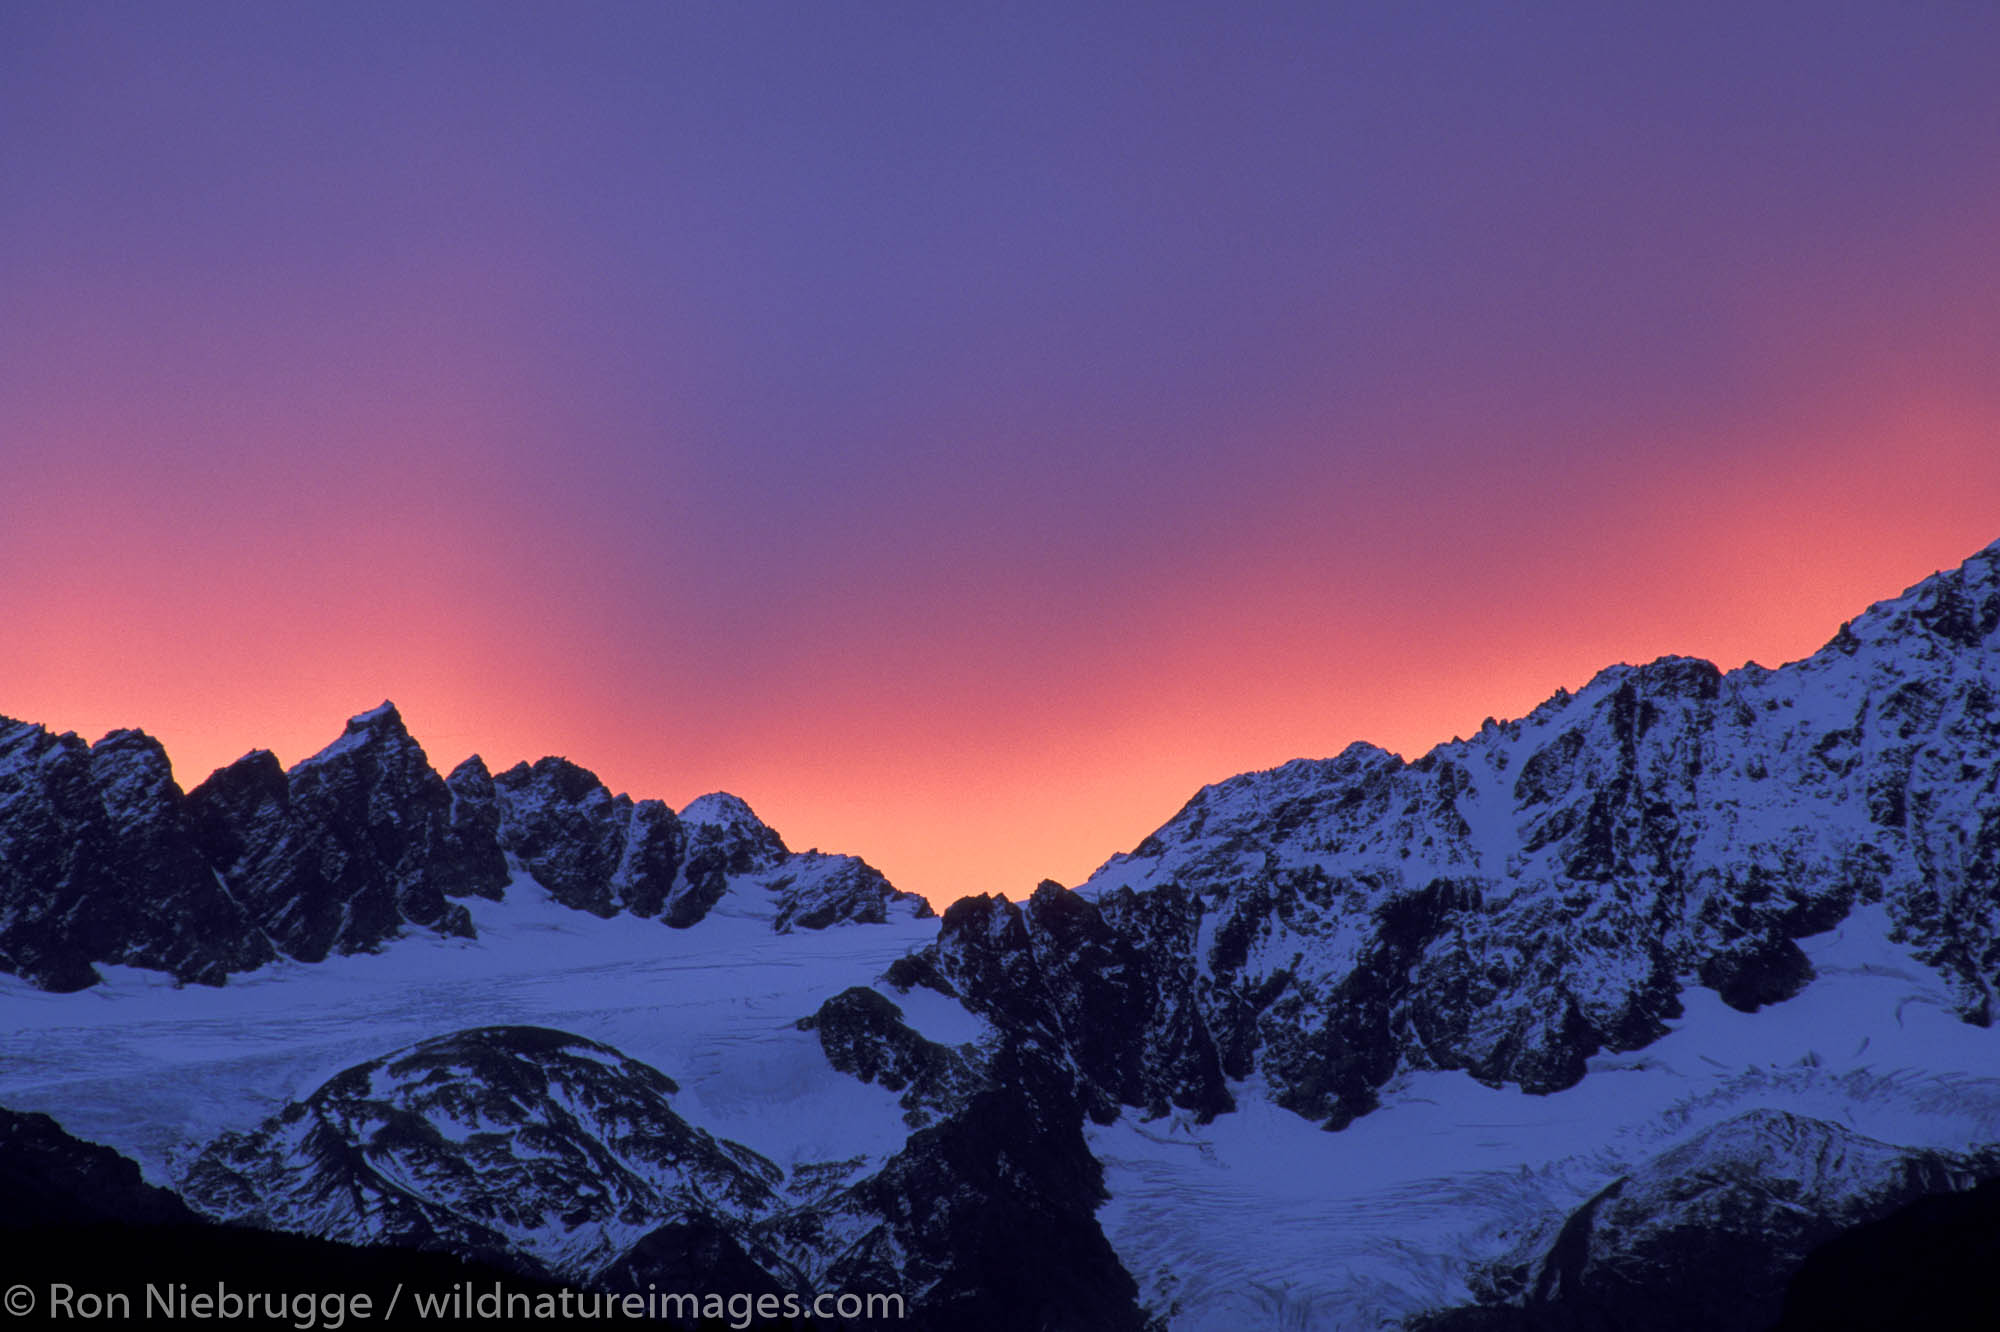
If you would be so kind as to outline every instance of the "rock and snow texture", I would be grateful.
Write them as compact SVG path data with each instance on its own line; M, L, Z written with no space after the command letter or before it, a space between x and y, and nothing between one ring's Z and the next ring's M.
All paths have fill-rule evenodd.
M796 1025L833 995L869 981L934 932L934 921L903 917L877 927L777 933L762 885L738 879L699 929L671 930L624 916L603 918L565 906L521 870L498 899L464 898L475 927L470 938L411 933L373 951L307 964L283 958L220 987L182 986L157 971L106 965L103 982L81 995L48 993L22 979L0 976L0 1027L11 1032L0 1068L0 1105L50 1113L70 1131L131 1155L155 1182L172 1184L217 1133L249 1130L344 1069L428 1038L471 1027L538 1025L605 1044L660 1070L681 1086L674 1110L699 1128L744 1143L787 1169L827 1161L880 1160L899 1148L909 1131L895 1094L831 1068L816 1035ZM978 1038L977 1022L946 999L931 1006L908 1005L926 1033L955 1044ZM932 1010L960 1013L959 1031Z
M678 1086L660 1072L609 1047L545 1028L503 1027L458 1031L343 1071L251 1132L223 1134L194 1164L183 1182L186 1199L214 1219L318 1237L444 1252L533 1275L616 1289L731 1289L809 1294L824 1288L902 1293L923 1325L1005 1329L1030 1326L1140 1329L1136 1286L1118 1264L1093 1215L1103 1197L1100 1170L1081 1134L1081 1119L1056 1082L1041 1082L1056 1099L1038 1100L1033 1077L1004 1077L961 1098L952 1111L853 1182L838 1162L788 1172L750 1149L688 1125L673 1109Z
M659 1071L585 1038L532 1026L457 1031L345 1070L250 1133L224 1134L194 1163L182 1186L188 1202L217 1219L341 1240L445 1251L572 1280L586 1279L669 1217L701 1219L736 1237L774 1204L782 1170L750 1150L691 1127L672 1108L677 1085Z
M908 1125L919 1129L962 1108L977 1093L994 1085L978 1047L956 1048L927 1038L905 1021L902 1007L871 987L854 986L827 1000L814 1015L799 1020L799 1029L815 1032L829 1064L840 1071L898 1094Z
M680 812L623 798L564 760L438 777L405 753L392 712L364 715L328 753L289 772L249 759L180 798L150 742L123 732L93 748L25 726L0 734L0 962L0 1017L19 1033L0 1068L0 1098L131 1153L157 1181L199 1177L217 1209L272 1203L274 1221L338 1234L357 1179L414 1242L438 1242L635 1290L717 1265L744 1289L898 1288L931 1325L1209 1328L1504 1327L1763 1317L1806 1248L1919 1196L1955 1196L2000 1167L2000 692L2000 545L1864 614L1806 662L1725 673L1686 658L1608 669L1583 689L1408 763L1368 746L1218 783L1076 892L1045 883L1025 902L967 898L933 925L856 859L793 853L738 800L709 795ZM771 1192L665 1183L614 1226L629 1171L596 1181L563 1162L616 1161L641 1120L712 1146ZM243 923L228 957L180 909ZM545 1178L520 1150L528 1130L561 1145ZM149 881L166 894L157 925L132 915ZM1707 1305L1671 1302L1698 1261ZM605 1069L553 1075L547 1051ZM221 990L172 984L253 969ZM592 1087L589 1123L562 1086Z
M1135 1111L1087 1130L1112 1198L1099 1219L1149 1303L1178 1332L1249 1327L1332 1329L1392 1327L1502 1292L1488 1275L1542 1258L1566 1220L1602 1190L1704 1132L1755 1111L1777 1111L1830 1124L1896 1149L1973 1158L2000 1139L2000 1034L1959 1018L1950 981L1891 938L1888 914L1880 904L1860 908L1833 930L1801 941L1818 979L1794 999L1746 1014L1692 981L1666 1035L1640 1051L1593 1055L1581 1082L1560 1092L1529 1095L1513 1084L1490 1088L1461 1071L1401 1070L1379 1091L1381 1106L1334 1133L1283 1108L1259 1077L1228 1084L1237 1109L1206 1122L1183 1110L1149 1121ZM1779 1253L1772 1269L1738 1294L1769 1297ZM1467 1321L1446 1326L1516 1328L1519 1321ZM1661 1274L1663 1301L1685 1276Z
M1409 762L1366 746L1209 786L1134 852L1114 858L1074 895L1044 888L1023 906L982 898L953 906L934 950L903 979L932 981L1063 1045L1092 1098L1157 1112L1166 1103L1207 1114L1228 1107L1227 1080L1257 1076L1283 1106L1338 1128L1368 1111L1397 1070L1462 1069L1484 1082L1547 1093L1575 1084L1592 1054L1639 1050L1666 1032L1691 981L1745 1012L1790 998L1813 980L1797 940L1837 925L1858 903L1884 903L1901 939L1951 980L1954 1007L1969 1023L1989 1024L2000 974L2000 544L1857 619L1814 657L1776 671L1676 659L1603 671L1584 690Z
M700 930L645 931L563 905L520 871L499 901L467 898L474 936L395 938L378 951L307 964L282 960L221 988L179 987L158 973L114 966L88 995L55 994L0 978L0 1021L18 1032L0 1069L0 1103L45 1112L140 1161L150 1179L182 1185L205 1210L314 1235L398 1240L621 1289L700 1289L901 1291L923 1326L1140 1328L1138 1291L1098 1224L1104 1189L1066 1080L1041 1062L1016 1066L994 1026L934 992L890 999L870 982L934 932L934 922L907 917L871 929L775 931L763 884L737 878ZM628 1139L669 1116L768 1185L772 1198L651 1178Z
M276 956L272 946L201 855L189 802L173 783L167 757L157 742L137 731L116 731L91 747L73 735L54 736L38 726L0 718L0 967L58 992L83 988L97 979L92 963L104 962L157 969L183 980L217 983L229 972L258 966Z
M474 929L464 898L497 898L510 880L510 863L525 866L561 903L602 917L622 913L685 927L698 923L739 881L752 880L755 903L780 931L930 914L921 898L897 890L857 857L794 853L737 798L718 794L693 802L684 821L660 801L614 796L589 771L556 757L491 775L476 756L442 779L390 704L353 718L333 745L286 771L268 751L253 751L183 796L156 741L136 731L115 732L96 745L0 718L0 966L50 989L73 990L95 982L97 964L141 966L212 985L281 956L305 961L374 950L411 928L457 937Z
M1218 783L1074 893L1046 884L1023 903L969 898L946 911L937 941L888 973L899 988L951 995L1066 1071L1089 1115L1112 1197L1104 1226L1149 1299L1176 1327L1377 1326L1473 1299L1467 1274L1500 1258L1524 1229L1579 1206L1623 1172L1728 1112L1776 1109L1856 1126L1898 1149L1964 1150L2000 1141L2000 1047L1990 1026L2000 953L2000 545L1848 624L1814 657L1774 671L1677 659L1605 670L1585 688L1408 763L1368 746Z
M343 735L326 749L285 772L268 751L253 751L189 793L202 853L281 953L307 962L372 948L412 924L459 936L471 929L468 914L451 896L495 894L506 880L505 863L496 853L460 839L449 790L388 704L350 720Z
M1763 1108L1707 1129L1613 1181L1565 1217L1553 1235L1536 1235L1513 1260L1497 1263L1479 1273L1494 1313L1436 1320L1436 1332L1453 1326L1616 1327L1634 1332L1670 1332L1697 1327L1718 1332L1764 1332L1780 1321L1787 1284L1812 1250L1856 1226L1880 1219L1923 1197L1965 1191L2000 1172L2000 1148L1972 1155L1891 1146L1825 1121Z

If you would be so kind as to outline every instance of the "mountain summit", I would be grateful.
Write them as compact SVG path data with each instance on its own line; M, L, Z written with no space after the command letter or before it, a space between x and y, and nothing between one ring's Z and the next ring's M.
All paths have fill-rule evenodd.
M0 967L55 991L95 984L100 962L166 971L179 980L213 984L281 957L307 962L371 950L412 930L468 939L476 932L461 898L501 899L516 871L529 873L562 904L603 917L623 913L683 928L696 924L739 880L778 930L884 919L890 909L927 916L930 908L854 857L792 854L740 799L704 796L685 825L663 802L612 795L592 773L562 758L547 758L492 776L475 755L445 779L435 771L391 702L351 718L333 744L286 770L268 750L254 750L184 794L173 781L164 750L141 731L116 731L94 746L28 723L0 719Z

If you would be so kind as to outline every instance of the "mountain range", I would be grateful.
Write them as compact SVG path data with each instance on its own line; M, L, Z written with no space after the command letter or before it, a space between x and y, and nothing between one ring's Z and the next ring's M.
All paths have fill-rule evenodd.
M0 1070L0 1170L40 1201L0 1223L213 1229L219 1255L272 1234L477 1267L543 1288L900 1293L913 1326L1080 1328L1745 1328L1897 1325L1972 1291L2000 1246L2000 1035L2000 542L1845 623L1819 653L1777 669L1674 658L1621 667L1409 762L1368 745L1218 782L1081 885L958 900L939 917L857 857L795 852L735 796L633 801L561 757L491 773L477 757L441 776L387 703L290 770L257 750L183 793L158 742L134 730L85 741L0 718L0 1005L12 1034Z

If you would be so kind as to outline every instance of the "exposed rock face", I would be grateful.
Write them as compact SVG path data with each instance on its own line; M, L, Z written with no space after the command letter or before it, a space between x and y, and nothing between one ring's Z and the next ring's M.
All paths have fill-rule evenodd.
M1752 666L1728 673L1682 658L1603 671L1577 695L1561 693L1520 722L1492 723L1409 764L1368 745L1209 786L1131 854L1112 858L1075 896L1045 886L1023 907L985 899L953 906L934 948L895 973L898 984L929 983L1065 1052L1094 1107L1226 1109L1224 1079L1260 1073L1281 1104L1338 1128L1375 1104L1375 1090L1400 1067L1464 1069L1483 1081L1545 1092L1576 1083L1590 1054L1645 1046L1678 1014L1681 985L1706 984L1739 1010L1784 1001L1813 979L1796 939L1833 926L1859 901L1884 900L1906 938L1955 981L1960 1015L1987 1024L2000 978L2000 544L1857 619L1814 657L1776 671Z
M822 1191L806 1171L786 1184L793 1205L758 1222L751 1243L719 1238L714 1224L670 1225L606 1268L609 1285L630 1290L684 1279L693 1256L735 1275L738 1290L897 1292L907 1299L907 1322L918 1326L978 1329L1141 1329L1153 1326L1138 1306L1136 1285L1117 1260L1094 1216L1104 1197L1102 1174L1082 1135L1083 1119L1066 1080L1037 1056L1002 1048L979 1079L933 1100L950 1105L876 1170L852 1185ZM850 1039L830 1038L853 1053L868 1045L865 1028L900 1027L872 991L850 991L821 1011L819 1030L851 1023ZM895 1049L909 1050L908 1037L893 1034L887 1063L869 1065L871 1079L897 1077ZM938 1068L919 1054L911 1092L942 1086Z
M51 990L75 990L97 981L96 962L164 970L185 981L219 984L228 972L257 966L276 955L241 903L223 886L202 854L189 803L174 784L166 756L157 742L138 731L115 731L92 748L73 735L55 736L38 726L0 718L0 966Z
M684 821L662 802L612 795L590 772L559 757L516 766L495 779L476 756L440 779L391 704L353 718L335 744L286 771L269 751L253 751L183 796L158 743L136 731L116 731L95 745L0 718L0 966L51 990L79 989L100 979L94 964L114 963L167 971L179 979L213 984L282 956L309 962L375 948L413 928L463 938L474 933L460 897L500 898L511 877L510 854L563 904L601 916L626 913L683 928L699 923L734 884L777 931L886 920L891 912L930 915L929 907L854 857L794 853L738 799L718 794L693 802Z
M904 988L921 983L957 996L1023 1044L1069 1056L1089 1116L1108 1123L1125 1103L1158 1115L1174 1104L1205 1117L1232 1108L1221 1051L1197 1011L1197 978L1192 962L1198 916L1186 896L1173 889L1142 896L1128 892L1094 903L1045 880L1023 907L990 896L962 899L946 911L936 945L892 968L889 979Z
M1138 1306L1136 1285L1120 1263L1094 1217L1104 1193L1101 1167L1087 1148L1080 1109L1064 1080L1038 1056L1008 1049L994 1062L992 1084L946 1120L913 1134L904 1150L826 1209L850 1228L856 1218L878 1218L825 1270L824 1282L838 1288L908 1290L918 1325L978 1329L1141 1329L1151 1325Z
M145 1286L210 1292L224 1287L240 1298L259 1291L284 1310L299 1290L369 1292L399 1288L433 1294L461 1290L471 1281L480 1292L499 1290L534 1298L554 1298L554 1288L500 1269L469 1264L454 1257L389 1248L363 1248L300 1236L257 1231L215 1224L190 1209L173 1192L144 1183L137 1164L108 1148L70 1136L46 1116L0 1109L0 1234L12 1271L42 1283L65 1283L77 1290L115 1290L130 1296L137 1311ZM445 1327L529 1325L510 1320L467 1317L424 1320Z
M627 795L613 796L592 773L562 758L543 758L533 765L522 763L492 779L498 794L500 847L516 857L563 904L607 918L623 909L640 916L658 915L672 891L683 857L683 833L672 811L658 800L635 802Z
M773 928L780 933L850 923L883 923L894 911L925 919L935 914L921 897L894 889L883 875L858 857L823 853L816 849L796 854L737 797L716 792L693 801L680 815L689 840L684 899L690 911L703 914L719 899L731 878L747 879L759 885L775 913Z
M668 1218L728 1218L736 1229L774 1204L778 1168L754 1153L690 1127L671 1108L675 1085L661 1073L594 1042L544 1028L478 1028L431 1040L343 1072L251 1133L223 1136L194 1165L184 1185L187 1198L211 1217L358 1243L388 1243L497 1261L527 1272L580 1278Z
M950 1047L927 1039L903 1022L901 1008L874 989L855 986L827 1000L813 1016L799 1020L799 1028L816 1032L830 1065L841 1071L900 1094L908 1123L922 1128L942 1113L948 1114L962 1108L974 1094L989 1084L983 1058L975 1051Z
M726 793L712 793L694 800L679 815L688 831L690 858L723 875L745 875L773 869L791 855L776 831L764 824L744 801Z
M859 857L810 851L791 855L763 880L767 891L771 894L776 913L772 928L783 934L796 929L820 930L834 925L884 923L893 911L906 913L914 918L928 918L935 914L922 898L894 889L883 875Z
M1921 1197L1963 1191L2000 1172L2000 1153L1965 1155L1893 1147L1853 1133L1835 1124L1763 1109L1726 1122L1667 1152L1592 1197L1529 1253L1484 1274L1492 1305L1428 1321L1430 1332L1467 1328L1575 1329L1613 1327L1649 1332L1698 1327L1725 1332L1762 1332L1780 1321L1788 1284L1815 1248L1857 1226L1885 1217Z
M1096 1219L1105 1181L1085 1125L1175 1110L1178 1130L1264 1096L1331 1129L1352 1124L1402 1070L1452 1070L1541 1093L1573 1085L1594 1052L1644 1047L1664 1030L1691 985L1751 1014L1817 983L1800 940L1875 902L1924 961L1948 976L1959 1017L1990 1022L2000 949L2000 546L1857 619L1812 659L1773 672L1674 659L1605 671L1581 691L1409 762L1366 746L1217 784L1076 892L1044 882L1024 904L986 896L954 904L931 944L890 968L889 984L951 994L988 1021L977 1045L929 1040L875 989L844 989L804 1022L833 1067L894 1093L911 1133L899 1148L784 1171L680 1118L671 1080L603 1045L542 1028L481 1028L436 1038L348 1070L253 1131L218 1139L189 1175L189 1198L211 1214L318 1235L438 1249L613 1289L677 1288L713 1272L741 1291L898 1290L918 1326L1140 1327L1137 1290ZM181 799L152 743L121 732L94 749L20 725L0 732L0 957L45 984L86 984L95 960L228 972L203 931L115 916L138 884L174 883L187 910L236 911L238 935L294 957L369 946L412 926L450 932L460 902L524 868L575 910L689 926L712 914L755 918L782 932L921 911L855 858L795 852L733 796L705 796L681 812L613 795L585 769L555 758L493 776L475 759L440 781L387 708L290 773L254 754ZM1439 1315L1437 1327L1762 1327L1777 1317L1787 1275L1830 1236L1996 1173L2000 1156L1888 1146L1824 1121L1763 1109L1710 1128L1636 1168L1584 1161L1586 1184L1539 1194L1525 1215L1625 1174L1481 1273L1486 1305ZM1454 1281L1518 1234L1504 1239L1460 1251ZM1121 1246L1147 1214L1109 1212ZM1367 1152L1366 1132L1331 1144Z
M493 860L462 842L453 818L453 798L391 705L351 719L339 741L285 773L267 751L255 751L198 786L188 795L208 858L267 935L289 956L307 961L374 948L411 922L448 935L470 936L470 916L448 893L493 895L504 880Z

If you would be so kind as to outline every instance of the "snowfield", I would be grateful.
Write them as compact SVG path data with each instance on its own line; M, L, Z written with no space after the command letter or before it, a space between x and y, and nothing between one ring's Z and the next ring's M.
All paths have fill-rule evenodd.
M1890 940L1884 912L1864 906L1827 934L1801 941L1820 977L1795 998L1753 1014L1739 1013L1699 986L1684 990L1685 1015L1667 1036L1638 1052L1592 1058L1589 1076L1569 1090L1543 1096L1483 1086L1464 1073L1405 1072L1385 1091L1382 1108L1331 1134L1274 1105L1254 1082L1233 1085L1241 1110L1199 1127L1181 1114L1144 1123L1132 1113L1090 1134L1113 1197L1098 1217L1151 1307L1171 1311L1174 1332L1254 1328L1322 1330L1394 1327L1408 1313L1470 1301L1470 1270L1553 1228L1574 1207L1636 1165L1746 1110L1770 1107L1828 1120L1892 1145L1954 1149L2000 1140L2000 1030L1972 1027L1952 1014L1948 983Z
M11 1033L0 1075L0 1105L51 1114L70 1132L133 1156L150 1180L171 1186L192 1156L223 1130L245 1130L341 1070L421 1039L471 1027L506 1024L541 1025L589 1037L661 1070L681 1086L674 1108L690 1123L747 1145L782 1166L860 1158L875 1161L901 1148L907 1132L894 1094L831 1069L814 1035L794 1025L833 993L873 981L892 960L935 934L934 918L776 934L762 888L739 882L703 922L685 931L625 915L605 920L558 904L529 876L517 872L502 902L465 898L480 935L471 941L412 934L374 953L335 957L314 965L284 960L230 979L224 987L178 986L158 972L104 966L105 983L74 994L47 994L14 977L0 977L0 1024ZM941 996L932 996L911 1019L965 1037L983 1025Z

